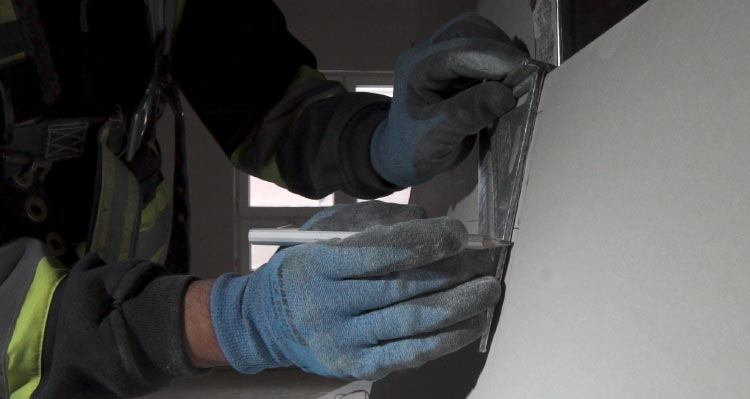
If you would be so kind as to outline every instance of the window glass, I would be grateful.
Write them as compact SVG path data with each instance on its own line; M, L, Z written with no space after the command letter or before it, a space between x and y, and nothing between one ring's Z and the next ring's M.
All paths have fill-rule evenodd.
M249 206L256 207L321 207L332 206L334 202L334 196L330 195L320 200L310 199L294 194L275 184L250 176L249 179Z
M377 94L385 95L389 97L393 97L393 86L389 85L358 85L354 88L356 92L367 92Z
M269 261L271 257L275 254L279 247L277 246L251 245L250 253L251 265L251 270L255 271L256 270Z
M406 189L399 191L393 193L387 196L379 198L377 200L385 202L401 204L407 204L409 203L411 188L406 188ZM366 202L367 200L358 199L357 202Z

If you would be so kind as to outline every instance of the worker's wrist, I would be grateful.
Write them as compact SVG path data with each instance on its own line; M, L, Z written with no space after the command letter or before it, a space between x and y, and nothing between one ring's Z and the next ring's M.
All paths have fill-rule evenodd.
M123 262L130 270L127 276L120 277L120 286L125 288L118 288L118 291L131 290L126 294L120 294L125 299L113 298L115 303L122 302L119 306L128 326L127 338L133 340L138 349L151 361L156 368L172 378L200 374L202 370L193 366L189 358L185 336L184 308L187 289L196 277L180 275L166 275L166 271L147 261L132 261ZM142 288L138 288L132 281L144 281ZM154 278L155 273L163 275Z
M215 280L211 292L210 310L217 341L229 365L239 372L249 374L258 373L266 369L293 365L282 354L275 344L268 324L274 322L268 317L273 317L274 311L263 308L263 295L269 284L263 277L268 271L268 264L263 269L248 276L244 276L232 273L224 274Z
M186 344L187 353L193 366L200 368L209 368L229 365L218 343L211 319L210 308L210 299L213 280L199 280L191 283L188 287L185 295L184 316Z

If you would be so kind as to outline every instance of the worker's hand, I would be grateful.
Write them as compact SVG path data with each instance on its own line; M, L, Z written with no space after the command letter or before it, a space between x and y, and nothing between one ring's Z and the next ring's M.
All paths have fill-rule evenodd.
M352 204L341 204L333 206L317 213L302 226L299 230L326 231L361 231L377 225L388 226L398 223L416 219L425 219L427 215L425 209L416 205L405 205L390 203L375 200Z
M475 14L466 14L445 25L430 38L402 54L396 63L394 97L388 118L376 129L371 144L371 160L375 169L384 179L397 186L406 187L424 182L455 165L468 150L476 134L515 106L516 102L511 89L499 82L511 71L518 67L528 56L513 46L509 38L493 23Z
M480 337L486 321L485 311L495 306L501 294L501 284L492 276L494 269L488 251L462 251L467 241L467 232L460 222L446 218L412 220L388 226L375 226L349 238L295 246L279 252L268 263L249 276L224 275L215 282L212 292L211 310L215 331L223 351L232 366L240 372L255 373L267 368L296 365L310 372L331 377L378 379L397 369L413 367L457 350Z

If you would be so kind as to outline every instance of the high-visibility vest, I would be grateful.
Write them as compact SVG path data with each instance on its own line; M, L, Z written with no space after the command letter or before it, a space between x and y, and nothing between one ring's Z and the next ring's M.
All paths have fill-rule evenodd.
M53 167L55 162L82 156L85 137L94 133L98 140L98 164L95 208L92 212L92 236L83 251L97 253L105 262L112 263L131 258L149 259L157 263L172 263L177 271L187 271L188 260L187 233L188 210L184 150L184 119L178 89L171 79L168 66L172 40L184 5L182 0L147 0L151 38L159 43L152 82L141 103L154 109L166 104L171 107L175 116L176 138L174 191L170 195L164 182L156 188L156 193L148 204L141 204L140 186L129 166L127 143L133 143L132 134L144 134L143 140L137 140L137 150L154 143L155 114L124 116L116 112L113 116L49 120L37 114L45 104L53 104L59 93L59 87L34 0L0 0L0 79L0 104L0 158L5 176L12 176L22 183L26 179L38 178L36 170ZM41 361L47 314L57 285L65 278L67 268L53 256L57 249L48 237L24 238L8 243L0 243L0 343L0 399L28 399L41 381ZM14 103L14 94L20 90L32 90L35 94L29 104ZM41 214L38 223L45 222Z
M86 135L94 135L98 138L99 168L97 172L96 193L90 228L93 234L83 251L97 253L107 262L137 257L163 263L168 259L176 271L187 271L187 229L188 211L184 143L184 116L177 88L169 73L169 59L178 20L184 7L184 0L148 0L146 5L151 38L157 48L151 83L134 115L89 116L67 119L47 119L40 115L44 106L54 104L59 94L58 78L51 60L44 31L34 0L0 0L0 119L2 130L0 137L0 160L5 177L13 176L21 188L41 186L32 184L34 179L43 179L49 169L57 162L81 156ZM141 204L138 182L128 166L134 153L151 142L158 111L164 105L169 105L175 114L176 140L175 178L170 202L164 187L158 187L155 199L148 204ZM47 219L44 196L29 193L28 217L35 223L44 224ZM53 253L72 247L53 232L41 229L38 238L47 243ZM175 239L170 249L170 231Z

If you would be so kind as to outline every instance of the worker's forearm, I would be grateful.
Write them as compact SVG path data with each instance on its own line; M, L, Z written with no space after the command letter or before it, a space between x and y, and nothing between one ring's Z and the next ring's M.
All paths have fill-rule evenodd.
M191 283L186 292L184 311L186 341L189 358L194 366L200 368L208 368L229 365L220 347L215 334L210 313L210 299L213 280L199 280Z

